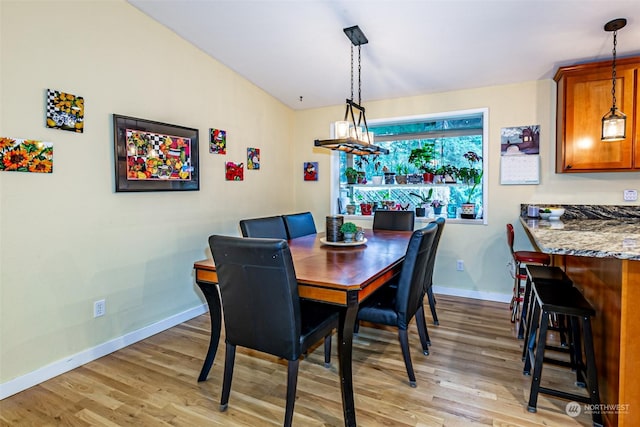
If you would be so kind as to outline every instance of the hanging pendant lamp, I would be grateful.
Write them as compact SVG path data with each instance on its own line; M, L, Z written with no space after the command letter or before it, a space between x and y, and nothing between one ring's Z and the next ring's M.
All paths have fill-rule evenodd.
M604 29L608 32L613 32L613 42L612 83L612 108L602 118L602 125L601 140L607 142L624 140L626 137L626 115L616 108L616 57L617 35L617 31L625 26L627 21L623 18L617 18L605 24Z
M365 113L365 109L361 104L361 46L369 41L357 25L343 30L351 42L351 98L346 100L346 108L344 117L342 121L338 121L332 124L332 138L324 140L315 140L315 146L321 147L333 150L341 151L362 156L372 154L389 154L388 150L374 145L374 133L369 131ZM358 47L358 102L354 102L354 46Z

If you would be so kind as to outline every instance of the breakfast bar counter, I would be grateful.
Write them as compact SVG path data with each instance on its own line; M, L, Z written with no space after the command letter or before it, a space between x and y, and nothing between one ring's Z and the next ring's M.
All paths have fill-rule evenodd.
M541 251L550 254L583 256L599 258L614 258L640 261L640 219L572 219L556 221L551 221L523 218L523 224L531 237Z
M593 320L593 330L601 401L604 406L602 410L606 425L628 427L640 425L640 382L635 379L637 371L640 367L640 340L635 332L640 325L640 309L635 307L640 300L640 208L633 206L569 206L560 221L549 221L526 217L526 206L524 206L520 220L531 241L541 251L552 255L553 264L561 267L596 310L596 316Z

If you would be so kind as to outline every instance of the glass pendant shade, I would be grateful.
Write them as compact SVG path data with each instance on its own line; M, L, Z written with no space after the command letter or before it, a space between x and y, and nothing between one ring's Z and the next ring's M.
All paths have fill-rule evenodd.
M345 139L349 137L349 129L350 125L348 121L338 121L334 123L334 134L333 138L336 139Z
M602 119L602 128L601 141L618 141L626 139L626 115L613 106L612 108Z

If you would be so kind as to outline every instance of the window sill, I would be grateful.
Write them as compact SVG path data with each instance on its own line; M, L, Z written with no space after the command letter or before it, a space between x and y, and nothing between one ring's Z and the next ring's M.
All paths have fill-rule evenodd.
M476 219L448 218L447 218L444 215L447 223L458 224L482 225L486 224L482 218ZM373 222L373 215L356 215L340 214L344 217L345 221L349 220L350 221L356 220L359 221L364 221ZM435 221L436 217L416 217L415 221L417 225L427 224L431 222Z

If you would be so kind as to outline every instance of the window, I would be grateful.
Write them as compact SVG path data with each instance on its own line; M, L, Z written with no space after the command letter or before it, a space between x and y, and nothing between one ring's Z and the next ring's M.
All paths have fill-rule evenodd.
M421 199L414 195L430 196L431 201L438 200L445 205L441 216L449 214L449 218L475 218L475 222L485 222L486 188L484 184L486 126L488 113L486 109L435 115L376 120L369 123L369 130L374 132L376 145L389 149L389 155L359 156L339 152L339 186L342 205L342 213L346 213L346 204L356 205L356 214L361 214L360 203L372 203L375 208L415 209L421 205ZM419 170L416 164L409 161L413 148L432 147L430 161ZM474 216L461 215L461 205L468 201L476 207ZM348 168L359 173L354 184L344 175ZM475 180L469 180L470 167L476 170ZM427 205L427 215L434 216L432 209ZM426 171L434 174L434 178L422 174ZM400 177L408 175L407 181ZM473 152L478 158L468 154Z

